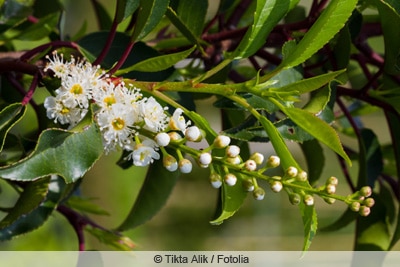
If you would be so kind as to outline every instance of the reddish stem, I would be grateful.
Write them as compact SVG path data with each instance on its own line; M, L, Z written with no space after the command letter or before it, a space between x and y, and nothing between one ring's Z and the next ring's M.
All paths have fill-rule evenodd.
M110 75L112 75L119 69L120 69L125 62L129 55L135 43L136 42L129 42L129 43L125 49L120 59L117 63L109 72Z
M23 105L27 105L30 102L37 87L40 75L40 74L38 71L34 76L32 82L28 91L23 99L21 104Z

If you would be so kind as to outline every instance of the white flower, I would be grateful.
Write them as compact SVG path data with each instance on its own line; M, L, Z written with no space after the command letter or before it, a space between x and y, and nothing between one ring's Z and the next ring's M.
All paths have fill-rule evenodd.
M68 107L74 107L77 105L82 108L88 108L89 104L89 100L91 97L91 87L89 81L78 76L69 76L62 80L61 84L61 88L56 91L62 98L64 104Z
M69 73L70 65L74 63L68 62L70 63L64 62L63 54L58 55L56 50L53 52L53 57L51 58L48 56L45 57L49 60L49 62L45 68L44 71L52 70L53 71L55 76L59 78L61 78L66 77Z
M149 130L153 132L158 132L163 131L166 127L168 120L168 118L164 111L166 110L152 97L149 98L145 100L147 101L142 101L140 107L139 105L140 111L140 115L142 118L145 124L144 124L143 128Z
M146 166L154 162L154 158L156 160L160 159L160 157L159 153L155 151L155 145L154 141L146 139L140 144L136 145L134 151L126 158L134 160L133 161L134 166Z
M183 133L184 133L186 129L191 123L190 121L186 122L184 117L182 116L183 110L180 108L176 108L169 122L169 126L171 129L172 130L179 130Z
M117 144L121 147L124 147L131 142L131 137L134 133L134 130L132 128L135 121L132 115L131 108L130 106L119 103L115 104L108 110L97 114L97 121L101 131L103 132L104 145L107 152L114 149Z
M47 117L54 120L55 124L58 120L61 124L70 124L70 128L76 124L86 115L87 111L86 109L82 109L75 107L69 107L65 106L60 96L52 97L54 96L50 96L45 99L44 103L44 107L46 108Z

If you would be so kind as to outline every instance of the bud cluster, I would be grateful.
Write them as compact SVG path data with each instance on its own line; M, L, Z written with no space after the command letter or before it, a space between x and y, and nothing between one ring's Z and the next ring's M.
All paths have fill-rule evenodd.
M357 212L362 216L367 216L371 213L371 208L374 206L375 202L373 198L371 198L372 193L372 189L368 186L363 186L360 190L349 196L348 195L348 199L349 207L352 211Z

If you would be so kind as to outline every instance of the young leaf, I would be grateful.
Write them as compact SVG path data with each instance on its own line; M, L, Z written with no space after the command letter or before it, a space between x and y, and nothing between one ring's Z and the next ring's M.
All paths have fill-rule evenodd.
M21 216L15 221L11 224L1 229L0 230L0 240L8 240L15 237L32 231L36 229L45 223L56 207L59 202L64 196L65 182L57 175L52 176L48 185L48 192L43 202L35 209L27 214ZM24 196L27 198L29 196ZM38 185L39 187L40 181Z
M190 49L172 54L163 55L150 58L137 63L127 68L121 69L115 73L117 76L125 74L132 71L151 72L156 72L161 71L167 69L171 67L191 54L195 48L195 47L190 48Z
M280 107L283 112L294 122L301 128L309 133L321 142L326 145L346 160L349 165L351 165L351 161L343 149L341 143L337 134L334 129L322 120L317 117L309 112L298 108L285 107L281 105Z
M50 129L45 131L40 135L37 146L32 154L28 157L14 164L0 168L0 176L4 179L19 181L31 181L53 174L57 174L63 177L67 183L73 182L82 177L93 165L103 153L103 148L102 139L98 129L94 123L81 132L72 132L59 129Z
M290 68L298 65L304 62L317 52L343 28L355 7L358 1L356 0L332 0L328 6L299 43L296 47L294 51L283 60L279 68Z
M151 32L157 25L160 22L166 11L170 0L140 0L140 11L138 15L134 31L131 38L132 41L136 41L141 40Z
M223 221L229 218L235 214L238 209L242 206L243 202L247 195L247 192L243 188L241 179L238 179L237 183L233 186L229 186L223 183L222 190L221 198L222 204L222 210L220 215L215 219L209 222L215 226L223 223Z
M4 229L4 228L8 227L21 217L27 214L39 206L46 196L48 192L48 188L50 181L50 177L46 177L46 178L31 182L27 184L11 211L4 217L0 223L0 229Z
M0 138L1 142L0 147L0 152L1 152L4 146L5 138L10 129L24 116L26 109L26 107L21 105L20 103L16 103L11 105L10 105L3 109L0 113Z
M307 251L309 248L314 237L316 233L318 224L316 211L314 206L307 206L303 203L301 203L299 207L303 221L304 236L303 251Z
M236 50L233 52L232 57L238 59L247 57L253 54L264 44L266 39L268 35L271 31L276 25L284 16L287 12L290 4L290 0L257 0L257 5L256 10L254 16L254 21L252 25L248 30Z
M179 176L179 172L170 172L163 167L162 159L153 163L149 168L147 175L137 198L132 208L124 222L117 228L120 231L128 230L136 227L151 219L162 207L166 202Z

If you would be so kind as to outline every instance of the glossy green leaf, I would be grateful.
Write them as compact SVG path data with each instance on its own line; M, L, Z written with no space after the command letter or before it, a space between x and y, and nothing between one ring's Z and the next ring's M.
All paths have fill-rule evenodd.
M306 110L311 113L315 114L319 113L327 108L327 104L328 104L331 98L331 90L330 86L326 86L318 90L314 91L311 95L311 98L304 107L303 109Z
M288 68L296 66L304 62L318 51L342 29L355 8L358 1L356 0L332 0L327 7L298 44L295 50L287 57L283 61L280 66L280 68Z
M118 70L116 73L117 76L133 71L150 72L156 72L164 70L169 68L173 66L180 61L184 59L188 56L194 51L195 47L190 48L190 49L183 51L171 54L163 55L150 58L139 62L127 68Z
M300 146L301 148L307 163L307 167L308 179L310 184L313 185L317 182L321 175L326 162L322 147L321 146L319 142L315 139L303 142Z
M30 181L53 174L57 174L61 176L65 179L66 183L70 183L75 181L82 177L93 165L103 153L103 148L102 139L98 129L94 123L81 132L72 132L59 129L50 129L45 131L40 135L37 146L32 154L26 158L14 164L0 168L0 177L10 180L19 181Z
M176 12L181 20L191 32L195 36L200 36L202 32L208 7L208 0L198 0L194 1L190 0L180 0Z
M64 195L63 194L65 187L65 182L59 177L54 175L50 180L50 182L48 185L48 190L47 194L45 198L40 204L37 208L26 214L22 215L16 220L12 223L1 229L0 230L0 240L7 240L32 231L36 229L45 223L49 217L53 212ZM42 182L37 182L38 189L43 193L44 188L39 184ZM35 199L40 197L39 193L37 196L33 196ZM28 196L29 197L28 195L23 197L27 201ZM42 186L43 185L47 182L43 182ZM34 188L28 189L33 190Z
M254 22L248 30L237 48L232 55L233 58L244 58L249 56L255 53L261 46L265 44L265 40L271 31L275 26L285 15L289 9L290 1L288 0L257 0L257 5L256 10L254 16Z
M107 30L111 28L112 24L112 20L107 10L102 3L101 3L97 1L92 1L94 7L95 13L99 26L100 29L103 30Z
M365 158L366 156L366 165L360 167L366 168L367 185L374 185L376 181L380 175L383 169L383 163L382 154L379 142L377 137L373 131L368 129L362 129L361 134L362 140L366 149Z
M153 163L150 167L138 196L133 205L127 217L117 229L120 231L128 230L136 227L144 223L149 220L163 207L176 183L179 176L179 172L170 172L163 167L162 159Z
M244 190L241 179L238 179L237 183L233 186L229 186L223 183L222 190L221 199L222 203L222 207L221 214L215 219L209 222L214 225L222 224L224 221L234 215L242 205L248 193Z
M297 108L293 108L281 106L281 110L301 128L309 133L321 142L327 146L338 154L344 159L346 160L349 165L351 165L351 161L343 149L342 145L337 134L333 128L329 125L314 115L307 111Z
M27 183L23 191L20 195L17 201L14 206L0 222L0 230L8 227L18 219L23 216L27 214L39 206L46 196L48 192L48 188L50 181L50 177L46 177L46 178L31 182Z
M133 14L139 6L140 2L140 0L117 0L117 5L116 10L117 8L115 20L119 23L121 22Z
M170 0L141 0L139 10L138 16L136 22L134 31L132 35L131 40L136 41L142 40L146 36L156 27L163 17L167 9Z
M48 37L50 33L54 31L56 27L59 20L59 14L57 13L55 14L51 14L45 17L40 19L39 22L36 23L27 28L16 37L15 38L19 40L28 41L32 41L39 40L45 37Z
M398 12L395 8L388 3L389 1L371 0L377 6L380 16L381 24L383 32L384 41L385 47L385 71L390 74L395 75L400 74L400 33L398 30L400 26L400 16Z
M307 206L303 203L302 202L299 206L303 222L304 236L303 248L303 252L308 250L315 235L317 230L318 225L317 218L317 214L314 206Z
M0 113L0 138L1 142L0 147L0 152L2 151L4 146L5 138L10 129L17 123L19 122L24 115L26 110L26 106L23 106L19 103L15 103L4 108Z

